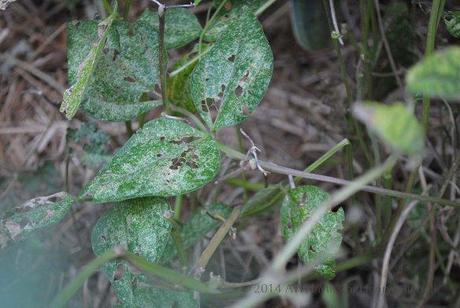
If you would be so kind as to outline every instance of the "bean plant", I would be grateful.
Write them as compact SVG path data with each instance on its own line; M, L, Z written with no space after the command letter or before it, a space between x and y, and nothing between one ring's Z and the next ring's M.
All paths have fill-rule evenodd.
M413 115L414 102L387 104L372 102L359 102L352 107L352 114L367 127L371 134L380 138L390 154L388 159L353 181L334 182L344 187L330 194L318 186L302 185L301 178L329 181L311 172L344 146L350 146L348 139L327 153L303 172L260 160L256 154L260 151L245 132L240 132L252 145L244 154L217 140L218 132L227 127L239 127L254 111L265 95L273 74L273 53L257 16L274 1L232 1L231 10L225 1L214 1L215 10L203 27L188 7L167 6L156 1L135 20L128 20L115 2L105 5L109 14L103 21L89 20L72 21L68 26L68 77L70 88L65 91L61 109L69 120L81 112L96 120L126 123L130 137L113 156L101 155L104 165L76 197L66 191L28 201L3 218L0 231L1 247L61 220L75 202L91 205L113 204L98 220L92 231L91 244L96 257L56 298L52 305L63 306L88 276L100 267L107 277L121 305L128 307L199 307L201 294L219 294L225 292L225 282L221 277L205 275L208 262L227 234L235 231L233 226L240 220L280 206L280 229L286 245L274 259L271 268L260 279L268 281L273 273L285 273L288 260L297 253L302 264L311 265L317 276L327 280L335 277L335 260L342 241L343 225L346 215L340 204L354 193L362 190L394 197L429 201L431 197L399 192L367 185L393 167L398 158L405 155L417 162L423 155L425 140L424 128ZM243 169L259 172L266 177L270 172L286 174L286 180L263 188L243 204L224 204L213 201L196 203L190 215L184 215L185 200L195 200L199 189L205 194L218 194L221 166L224 156L240 161ZM410 70L407 79L408 91L416 96L439 97L457 100L460 96L460 48L453 47L441 53L432 55ZM213 236L198 260L192 260L190 250L207 236ZM188 48L186 55L168 65L169 51ZM445 19L454 33L459 31L452 21L458 15L451 15ZM156 118L146 121L148 112L161 108ZM133 132L132 124L136 120L140 127ZM456 205L442 199L436 201L450 205ZM295 281L287 279L281 283L289 284Z

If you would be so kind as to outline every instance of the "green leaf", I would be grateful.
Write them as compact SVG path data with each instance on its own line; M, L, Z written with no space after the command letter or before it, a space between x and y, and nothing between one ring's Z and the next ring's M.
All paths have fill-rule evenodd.
M272 75L273 59L271 49L260 24L252 13L243 9L238 17L232 20L228 27L211 49L196 66L189 79L190 94L197 110L205 121L213 130L237 124L245 120L261 101L267 89Z
M306 239L298 249L298 254L303 263L315 262L314 268L320 274L329 280L335 276L335 256L339 249L342 239L342 233L344 217L344 212L341 207L335 212L330 211L326 214L313 229ZM318 187L312 186L303 186L290 190L286 196L281 207L280 217L282 234L286 241L290 239L300 227L322 203L329 198L329 194Z
M399 103L388 105L372 102L354 104L353 109L354 116L367 125L368 129L375 133L386 143L395 150L402 153L412 155L420 154L424 151L425 136L423 127L418 122L414 115L403 104Z
M10 212L12 212L1 219L0 230L0 248L4 248L10 240L21 240L32 234L38 230L57 223L63 219L63 218L70 209L74 201L71 195L64 192L60 192L49 196L35 198L28 201L23 204L12 209Z
M293 0L291 2L292 26L296 39L300 46L306 50L316 50L329 47L331 40L331 34L322 1L315 1Z
M167 98L177 106L184 108L192 113L196 113L196 109L191 98L189 89L186 85L189 77L193 70L197 62L189 65L181 71L176 75L168 78L167 87ZM184 56L175 63L174 68L179 68L184 65L189 61L189 56Z
M115 6L112 14L105 20L97 25L95 22L86 25L80 29L81 34L86 34L90 27L93 28L93 40L90 42L84 42L87 44L83 50L77 50L83 42L79 40L74 40L72 35L73 31L72 26L69 26L68 51L69 49L69 79L73 85L64 92L63 99L60 109L61 112L65 112L68 119L73 118L78 110L85 96L85 94L92 81L92 75L106 43L107 38L113 22L117 15L117 11ZM79 62L72 65L72 57L79 57ZM73 56L72 50L79 53Z
M166 200L161 198L141 198L127 201L117 204L98 220L92 232L91 239L94 253L98 256L115 247L122 247L132 253L146 258L149 262L158 263L162 260L170 241L171 224L164 218L164 214L170 209ZM180 307L196 307L196 302L193 298L192 292L185 292L169 289L164 286L160 289L154 286L146 275L133 270L126 261L118 259L108 262L103 266L103 270L108 277L117 296L124 304L130 307L171 307L175 303Z
M197 18L190 10L182 8L167 9L165 15L165 47L168 49L179 48L186 45L199 37L202 30L202 28ZM140 19L146 21L149 25L151 30L152 28L157 32L159 32L159 21L158 14L149 10L145 10Z
M452 12L447 12L444 17L444 21L447 29L450 34L454 37L456 38L460 38L460 11L450 11Z
M118 20L114 21L108 32L107 42L95 66L91 82L84 96L83 109L97 119L111 121L124 121L129 120L160 105L159 101L142 101L143 94L152 90L159 81L158 72L158 35L147 22L140 19L130 25L126 21ZM84 21L70 24L68 31L68 52L69 80L72 84L75 78L74 71L81 63L87 49L97 37L97 28L94 21Z
M216 176L220 166L220 154L215 141L211 136L195 129L181 121L165 118L160 118L149 122L126 142L124 146L116 153L108 165L98 173L94 179L89 183L81 194L81 198L90 198L97 203L118 201L146 196L172 196L184 194L198 189L210 181Z
M407 75L407 84L408 90L414 94L421 94L433 97L439 97L447 99L460 99L460 47L451 47L441 51L439 51L427 57L410 69Z
M230 22L234 18L238 18L239 14L244 10L253 14L263 5L269 0L254 0L250 1L242 0L227 0L223 7L219 13L213 24L209 25L204 37L204 41L213 42L219 39L219 38L226 29ZM224 0L214 0L214 5L217 9Z

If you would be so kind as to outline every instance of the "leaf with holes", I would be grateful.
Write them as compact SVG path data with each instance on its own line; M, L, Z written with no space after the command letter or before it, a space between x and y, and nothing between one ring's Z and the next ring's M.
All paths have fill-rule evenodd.
M298 250L298 254L303 263L313 263L316 271L327 279L332 279L335 275L335 257L341 245L344 216L343 208L339 208L337 212L330 211L314 226L312 230ZM318 187L312 186L302 186L290 190L286 196L281 207L280 218L282 234L286 241L290 240L301 226L323 202L329 198L329 194Z
M160 118L149 122L126 142L124 146L116 153L108 165L97 174L81 193L81 197L91 199L97 203L117 201L146 196L172 196L179 195L193 191L201 187L213 179L217 174L220 164L220 154L215 141L211 136L195 129L182 121L165 118Z
M127 201L117 204L98 220L92 232L91 239L93 250L97 256L115 247L121 247L137 255L144 256L149 262L159 263L164 259L164 255L171 240L170 235L173 225L163 216L170 209L166 200L162 198L141 198ZM196 302L193 298L192 292L177 291L161 285L161 289L157 288L147 276L135 270L124 260L113 260L103 265L103 270L108 277L117 296L124 304L130 307L157 306L171 307L176 304L180 307L197 307Z
M10 240L21 240L40 229L44 228L57 223L62 220L70 209L74 201L72 196L64 192L60 192L49 196L35 198L28 201L23 204L12 209L11 214L7 215L1 219L0 228L0 248L4 248Z
M165 47L168 49L179 48L186 45L199 37L202 30L201 26L195 15L189 10L180 8L167 9L165 15ZM158 14L149 10L145 10L140 19L147 22L152 30L153 29L157 32L159 32L159 21Z
M85 23L78 32L74 32L72 28L72 23L69 27L69 42L68 46L69 54L69 79L72 86L64 92L63 99L60 109L61 112L65 112L68 120L74 117L85 97L87 90L91 85L93 73L96 67L98 59L100 58L113 22L117 15L115 7L113 13L107 19L100 23L92 22ZM80 41L80 34L84 36L88 32L92 32L92 40L84 42ZM84 50L80 50L80 44L86 44ZM78 57L78 62L72 63L71 59ZM72 54L72 49L77 55Z
M450 11L445 14L444 19L445 24L448 31L452 36L456 38L460 38L460 11Z
M98 59L91 77L91 84L87 87L83 100L83 109L97 119L111 121L124 121L129 120L160 105L159 101L143 101L142 97L144 93L151 91L159 81L158 76L158 34L151 30L151 26L140 18L130 26L126 21L116 20L108 31L107 41ZM76 72L88 52L88 48L98 37L97 23L93 21L83 21L70 24L68 28L68 53L69 81L72 85L76 80Z
M232 20L227 28L220 38L211 49L196 66L189 79L190 94L197 110L205 121L214 131L224 127L235 125L245 120L261 101L266 91L272 75L273 57L270 47L260 24L252 13L243 9L239 17Z
M451 47L441 51L437 52L427 57L419 63L411 68L407 75L407 87L411 93L427 95L433 97L442 97L440 98L459 100L460 98L460 47Z
M383 141L389 145L395 150L402 153L410 155L420 155L424 151L425 136L423 127L418 122L414 115L403 104L399 103L388 105L372 102L368 102L353 105L353 114L368 127L368 129L376 133Z

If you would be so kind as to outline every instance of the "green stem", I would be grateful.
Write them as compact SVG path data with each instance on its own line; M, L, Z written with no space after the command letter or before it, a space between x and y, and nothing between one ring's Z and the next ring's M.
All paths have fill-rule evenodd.
M200 281L170 269L154 263L148 262L145 258L141 257L127 251L124 258L137 268L145 272L162 279L174 285L178 285L189 289L204 293L208 293L215 294L220 292L212 287Z
M227 2L229 0L223 0L217 8L213 15L208 21L204 27L200 35L199 40L198 46L199 48L199 55L203 54L202 53L202 47L204 36L210 26L214 21L217 17L219 13Z
M436 35L439 23L445 6L446 0L433 0L431 13L428 28L427 38L426 45L425 56L429 56L433 53L435 46ZM423 99L422 124L427 131L428 126L430 109L430 100L429 96L425 95Z
M121 255L120 251L110 250L99 256L86 265L70 283L55 297L51 304L51 307L64 307L65 305L73 296L89 277L97 271L101 266L110 261L117 258Z
M133 0L125 0L124 15L124 19L127 20L129 16L129 12L131 7L132 1Z
M112 14L112 8L109 0L103 0L103 6L107 14L110 15Z
M308 166L305 170L305 172L311 173L317 169L326 162L339 151L343 148L350 145L350 144L349 140L345 138L340 142L338 143L324 154L318 159ZM296 184L300 183L301 177L300 179L299 177L295 179Z

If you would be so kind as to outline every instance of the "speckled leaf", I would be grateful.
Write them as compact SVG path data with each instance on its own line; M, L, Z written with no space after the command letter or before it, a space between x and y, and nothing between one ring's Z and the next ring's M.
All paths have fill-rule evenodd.
M454 12L449 12L445 15L444 20L446 27L448 31L452 36L456 38L460 38L460 11L452 11Z
M85 24L80 30L82 35L86 34L92 27L93 39L90 41L81 42L79 35L74 39L72 26L69 26L69 75L69 79L73 85L64 92L63 99L60 109L61 112L65 112L67 118L70 119L74 117L84 99L86 93L91 84L93 73L104 48L109 33L112 25L117 15L116 7L112 14L105 20L98 24L95 22ZM73 50L78 53L79 61L75 63L70 62L72 57L71 52ZM81 43L87 43L85 50L79 50Z
M341 246L344 215L344 210L340 208L335 212L330 211L326 214L313 229L306 239L298 249L298 254L303 263L317 262L314 267L317 272L329 280L335 276L335 256ZM323 202L329 198L329 194L318 187L312 186L301 186L289 191L285 198L281 207L280 217L282 234L287 242L319 206Z
M261 101L266 91L272 75L273 57L270 47L260 24L252 13L243 9L238 18L232 19L228 27L216 43L197 65L189 79L190 93L195 106L205 121L213 130L237 124L245 120Z
M460 99L460 47L451 47L441 51L437 52L430 56L429 56L410 69L407 75L407 86L409 91L415 94L421 94L436 97L441 97L447 99Z
M63 218L70 209L74 201L71 195L64 192L60 192L49 196L35 198L28 201L23 204L12 209L11 213L1 219L0 226L0 248L3 248L11 240L21 240L38 230L57 223L63 219Z
M98 58L91 76L91 81L84 94L82 105L85 111L97 119L111 121L122 121L129 120L138 115L159 106L161 102L155 101L141 101L143 93L151 91L158 82L158 35L145 20L140 19L129 26L127 21L115 20L108 31L107 40ZM84 60L94 42L98 40L97 22L93 21L82 21L68 24L68 54L69 80L71 84L77 82L76 73L79 67Z
M145 257L149 262L160 263L170 241L170 233L173 226L163 216L170 208L166 200L161 198L141 198L127 201L117 204L98 220L93 230L91 238L94 254L99 255L114 247L122 247L135 254ZM125 260L114 260L104 265L103 270L108 277L117 296L128 307L172 307L175 303L180 307L195 307L196 303L191 292L182 292L163 288L159 289L155 287L147 276L133 269Z
M116 153L108 165L98 173L82 192L81 197L92 199L95 203L111 202L146 196L172 196L179 195L196 190L210 181L215 177L220 166L220 154L215 141L212 137L191 127L182 121L165 118L160 118L149 122L126 142L124 146Z
M202 27L194 14L190 10L181 8L166 9L165 24L165 47L169 49L182 47L187 44L198 38L202 30ZM149 10L145 10L140 19L146 21L155 31L159 32L159 21L157 12Z
M368 129L376 133L383 141L389 145L395 150L402 153L412 155L417 155L422 153L424 149L425 137L424 130L415 117L403 104L397 103L390 105L381 104L381 103L368 102L353 105L353 114L361 121L367 125Z
M248 11L254 14L257 10L265 4L269 0L254 0L250 1L242 0L227 0L220 12L214 23L208 27L208 29L205 34L204 39L209 42L213 42L217 40L222 34L226 29L229 24L230 20L237 17L242 12L242 8L246 11ZM217 8L222 2L222 0L214 0L214 6Z

